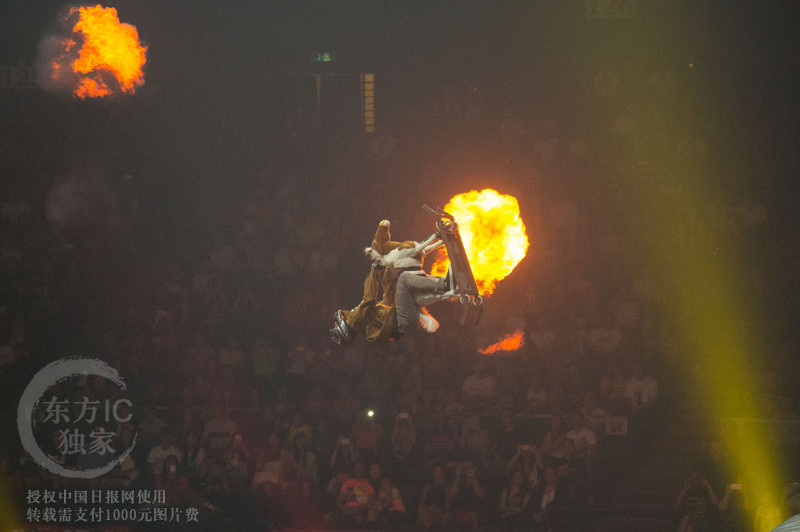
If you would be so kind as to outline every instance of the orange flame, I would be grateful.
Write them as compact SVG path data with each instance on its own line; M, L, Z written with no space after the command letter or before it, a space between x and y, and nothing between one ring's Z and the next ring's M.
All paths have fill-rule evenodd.
M524 332L518 329L513 333L505 336L497 342L483 349L479 349L479 353L487 355L491 355L498 351L514 351L520 348L524 345Z
M492 294L497 282L507 277L516 266L526 255L529 245L525 227L520 215L518 201L513 196L501 194L491 189L460 194L452 198L443 210L454 216L459 226L460 233L479 291L483 295ZM430 272L434 275L445 275L449 262L443 253L436 260Z
M78 14L78 20L71 29L72 35L61 42L61 55L51 61L51 80L70 88L74 95L83 99L104 97L120 92L131 94L140 86L144 84L143 67L146 61L146 48L139 43L137 29L132 25L120 22L116 9L96 5L92 7L75 7L70 9L68 20ZM82 43L79 49L75 50L77 43ZM71 68L65 69L64 61Z

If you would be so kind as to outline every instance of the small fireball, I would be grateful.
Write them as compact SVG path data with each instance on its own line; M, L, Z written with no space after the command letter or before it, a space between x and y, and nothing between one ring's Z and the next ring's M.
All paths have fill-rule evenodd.
M71 8L65 22L69 27L70 34L63 38L57 38L54 45L50 44L46 47L48 55L46 59L47 70L47 88L66 89L73 95L83 99L104 97L120 93L133 94L144 82L143 67L146 61L146 48L140 44L136 27L119 21L117 9L97 5Z
M479 349L479 353L486 355L491 355L499 351L515 351L521 348L524 344L524 335L523 331L518 329L514 332L505 336L497 342L483 349Z
M453 215L459 226L460 233L479 291L483 295L492 294L497 282L507 277L516 266L527 254L529 243L525 226L520 216L518 201L513 196L501 194L493 189L485 189L481 191L472 191L454 196L443 210ZM449 262L445 255L436 261L432 268L432 275L442 275L446 273Z

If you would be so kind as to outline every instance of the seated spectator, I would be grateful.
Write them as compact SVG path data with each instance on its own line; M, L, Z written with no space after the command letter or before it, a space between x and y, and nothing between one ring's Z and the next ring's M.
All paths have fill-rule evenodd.
M268 433L273 430L278 426L277 421L277 415L274 406L271 404L267 403L265 398L265 402L260 414L259 418L255 425L257 430Z
M423 391L419 401L412 404L408 410L409 414L418 420L422 420L423 423L430 423L433 418L433 413L435 401L434 390L425 388Z
M76 458L75 467L79 470L97 469L108 465L108 460L104 453L98 452L93 452L91 447L85 452L79 452L75 454ZM113 433L109 432L103 425L99 424L91 425L90 438L98 438L98 441L104 441L99 438L113 437ZM91 479L88 483L90 487L94 488L102 484L102 477ZM66 442L69 436L66 430L63 439ZM67 447L62 448L68 452L71 450Z
M186 434L186 441L182 453L183 460L182 465L182 471L190 478L202 473L205 466L206 455L206 451L200 443L200 439L198 433L193 430L189 430Z
M780 508L774 501L773 495L768 492L762 494L760 504L756 510L753 529L754 532L771 532L781 523L782 517L782 513Z
M230 335L225 345L220 351L218 355L218 362L221 367L230 367L234 369L237 374L244 369L245 365L247 362L247 356L241 347L241 343L239 337L236 335Z
M563 455L562 446L564 440L566 436L563 430L563 420L560 414L554 414L550 417L549 430L545 435L542 443L541 448L545 461L550 460L551 461L560 459Z
M455 423L460 424L467 415L466 407L461 400L456 392L451 390L446 392L445 403L445 412L448 419ZM435 405L434 407L434 419L435 417Z
M310 444L310 451L315 453L318 471L318 478L321 486L325 486L330 479L330 468L331 458L337 443L336 434L330 430L330 423L325 419L320 419L315 425Z
M422 376L425 390L435 390L434 398L437 402L446 401L446 396L453 383L445 357L441 351L443 347L441 341L436 345L430 345L425 356L422 360L423 368Z
M557 486L558 474L555 466L549 466L545 468L543 476L543 482L532 491L529 506L533 521L534 530L548 530L548 508L557 498Z
M681 519L678 532L689 532L708 529L711 525L718 502L717 497L708 481L700 475L698 471L694 471L687 476L675 502L675 506L681 513Z
M126 421L118 421L116 431L120 436L127 431L132 439L135 432L137 433L137 446L140 437L135 427L134 417L132 411L131 406L125 403L120 403L118 411L118 418ZM121 448L129 448L129 445L126 445Z
M524 410L526 414L533 415L541 414L547 411L547 392L540 374L535 372L531 377L528 389L527 388L525 399L525 406Z
M219 456L223 456L233 440L233 437L239 430L238 424L229 418L227 409L223 403L217 403L213 406L212 413L212 418L205 424L202 437L203 444L209 452L215 453Z
M540 474L544 467L543 458L543 454L536 444L522 444L517 447L517 452L508 462L507 470L511 473L518 470L522 472L523 480L529 487L534 487L538 485L540 481Z
M458 441L456 429L447 419L444 405L437 403L434 408L434 420L432 424L425 428L422 432L421 442L424 450L424 458L427 464L446 461L450 453L455 447Z
M604 356L614 355L619 348L622 339L622 335L620 330L615 323L611 312L605 312L600 318L598 324L588 333L587 343L590 350L599 355Z
M251 357L252 372L257 381L263 384L271 383L275 377L280 367L280 353L274 348L270 339L267 335L263 334L256 339L252 352Z
M241 410L245 408L248 400L247 389L243 381L243 375L231 366L220 366L220 373L221 378L218 387L214 393L219 402L223 402L228 405L229 409ZM237 419L237 425L241 428L240 419ZM216 400L211 402L217 402Z
M352 441L347 436L342 434L337 440L331 459L330 466L331 470L334 474L345 473L349 474L359 457L358 451L355 448Z
M605 429L607 414L605 410L599 406L597 394L594 391L590 390L584 395L583 405L581 409L585 419L586 426L597 433L603 433Z
M557 413L560 414L564 414L570 410L570 406L564 395L563 391L559 386L555 385L548 388L547 393L547 411L553 414Z
M718 501L715 519L716 530L733 532L749 530L747 512L745 505L745 497L742 492L742 485L740 478L736 482L722 486L722 496ZM718 492L713 489L713 484L709 481L715 494Z
M309 524L312 517L310 510L310 488L301 469L294 459L293 447L289 444L282 446L280 458L265 465L262 471L257 472L253 477L252 488L262 492L271 513L277 522L286 525L295 524L299 526Z
M556 347L558 338L554 330L550 325L545 317L540 316L535 319L533 327L529 334L534 352L538 354L541 358L547 357L552 354Z
M354 446L361 459L373 459L378 457L378 450L381 434L380 426L375 421L374 416L370 410L363 410L359 415L352 431L352 438Z
M653 404L657 398L658 394L658 384L655 379L645 374L644 368L641 362L636 361L633 366L633 375L625 381L625 396L630 414L635 414L647 408Z
M413 422L411 416L405 411L397 414L391 438L392 455L395 466L400 466L407 463L411 458L416 442L416 434Z
M744 530L748 520L745 509L745 498L742 492L742 477L737 477L726 456L724 444L721 439L711 441L709 445L709 453L706 459L700 462L695 469L699 475L707 480L713 492L719 498L715 520L716 529L728 531Z
M582 505L592 501L592 494L589 481L589 471L585 460L578 456L573 440L565 438L562 444L562 458L557 462L558 474L559 475L558 482L562 495L562 502L569 505Z
M157 476L162 472L165 459L169 456L175 456L180 463L182 455L181 450L172 444L172 435L169 428L165 427L159 431L159 444L151 449L147 459L148 469L153 478Z
M226 452L225 473L230 482L237 482L245 484L254 469L255 461L244 444L242 433L237 432L232 438L231 444Z
M444 519L444 525L467 525L473 530L477 530L479 523L479 512L487 492L477 479L473 461L460 462L457 466L455 479L448 490L448 504Z
M337 500L337 511L332 522L337 526L344 527L358 527L368 523L374 522L376 516L374 501L376 497L375 491L366 477L363 461L356 461L352 476L342 483Z
M587 464L593 461L596 454L597 442L597 437L594 431L585 426L585 420L584 415L581 411L577 410L571 414L571 420L572 428L566 433L565 438L573 441L575 445L576 455L580 458L586 460Z
M316 489L319 484L316 455L310 449L306 435L302 432L298 432L295 436L293 441L293 445L295 456L295 461L298 465L303 475L305 480L312 489Z
M354 394L348 381L343 380L338 383L336 396L331 403L331 413L335 416L332 422L337 426L349 426L357 416L360 405L360 399Z
M417 361L411 365L402 387L399 400L399 407L409 408L411 405L420 401L424 387L423 382L422 367Z
M501 523L501 529L507 531L520 530L526 522L528 517L525 513L526 507L530 498L527 485L524 480L522 471L516 469L512 474L508 483L502 492L499 506Z
M260 471L267 463L279 460L281 454L282 444L280 429L279 431L274 425L267 438L266 445L261 446L258 450L258 457L255 463L255 471Z
M376 498L377 510L376 521L380 524L387 524L394 525L406 521L406 511L405 506L399 491L394 485L390 478L384 477L381 481L379 490Z
M326 399L320 386L312 386L307 397L301 406L304 416L309 422L315 425L323 420L327 420L329 413L330 405L330 401Z
M723 443L719 440L714 440L709 443L709 454L697 467L697 472L708 481L715 493L719 496L724 492L726 485L732 482L726 461Z
M252 487L261 490L270 498L276 500L291 499L307 493L303 476L298 465L295 461L293 449L290 445L286 445L281 450L280 458L265 464L263 468L253 476Z
M206 361L200 374L196 377L194 385L194 397L203 398L211 397L214 392L219 389L221 382L220 369L219 364L216 358L209 358Z
M143 420L139 422L137 429L137 438L142 446L149 449L159 444L159 435L162 429L166 426L166 422L157 415L155 408L146 405L143 409ZM160 473L160 469L157 471Z
M588 388L579 366L576 362L570 362L567 369L567 375L561 387L564 396L564 400L571 410L580 407L583 398Z
M310 425L305 422L305 417L302 411L298 409L293 412L291 418L291 422L287 424L285 429L286 435L285 440L292 443L298 433L303 433L306 437L307 442L311 440L312 434L312 429Z
M622 365L618 359L614 359L611 363L608 370L601 380L600 391L600 398L603 405L612 413L617 415L627 413L627 402L625 397L626 383L626 379L622 369Z
M375 491L375 493L378 493L381 487L381 482L383 478L382 471L380 464L376 462L372 462L369 466L367 478L370 483Z
M490 438L498 454L503 461L507 463L516 453L520 444L524 443L526 438L524 436L521 429L516 425L513 408L507 407L503 407L500 412L500 424L497 430L493 431Z
M292 389L303 389L308 380L308 374L313 364L316 353L310 349L308 340L302 335L296 335L292 343L292 347L285 355L286 376L292 385Z
M339 490L343 482L349 477L350 473L358 460L358 453L354 447L351 440L346 436L342 434L337 440L330 461L329 466L331 478L326 488L327 492L338 497Z
M277 418L277 421L282 424L288 422L292 414L297 408L290 396L289 389L287 386L283 385L278 387L274 404L274 412Z
M467 377L462 385L461 389L465 405L470 412L475 413L479 413L484 411L494 404L497 397L496 378L489 373L487 362L483 359L479 359L475 365L475 372Z
M207 282L207 288L202 300L200 312L200 320L203 325L212 331L216 332L223 318L229 309L229 305L222 282L218 276L214 275L209 278Z
M480 416L474 415L465 419L462 428L461 436L459 440L459 446L460 450L465 452L475 460L483 459L489 450L489 439L488 434L483 428Z
M116 488L127 488L138 477L139 472L132 456L132 454L128 454L125 459L110 472L103 476L101 485L105 487ZM130 448L133 443L133 431L128 425L122 428L119 434L121 450Z
M190 496L189 483L188 477L179 472L179 458L173 455L169 455L164 459L161 472L155 479L155 489L165 491L165 506L170 507L181 507L187 504Z
M383 373L383 366L385 361L381 353L374 351L370 351L366 359L365 366L357 383L356 388L362 398L372 404L385 395L385 389L382 377ZM330 370L323 365L322 368L326 372ZM396 398L394 392L391 397Z
M264 396L263 389L260 385L252 383L246 386L242 386L246 392L241 395L242 401L240 407L239 428L246 432L260 431L263 432L266 427L271 427L274 420L270 418L273 414L271 407L267 404Z
M198 477L195 487L197 499L202 502L201 509L207 519L219 512L221 508L227 507L231 496L231 490L224 474L221 462L214 457L209 456L206 465L206 469L205 473Z
M251 484L251 488L257 491L264 492L269 496L275 492L280 482L283 451L281 448L281 453L277 457L272 456L267 460L260 463L254 472ZM210 458L209 462L216 462L215 458Z
M421 493L418 511L418 522L428 529L434 526L438 527L442 526L445 512L447 505L447 497L448 487L445 481L444 467L441 465L435 465L433 469L432 481L424 487Z
M206 332L203 328L199 327L193 331L191 343L187 349L187 355L196 361L197 367L201 367L205 369L209 360L216 360L217 354L209 341Z

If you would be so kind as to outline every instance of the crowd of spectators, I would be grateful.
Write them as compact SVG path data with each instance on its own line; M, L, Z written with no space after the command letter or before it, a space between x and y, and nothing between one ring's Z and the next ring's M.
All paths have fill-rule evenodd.
M201 198L193 208L173 206L181 219L161 229L147 214L154 203L136 170L116 178L31 181L20 188L21 177L4 190L0 327L2 381L6 390L19 390L44 363L78 352L104 359L125 377L134 409L134 423L116 427L120 449L136 436L135 452L112 473L76 485L96 487L147 487L166 491L166 505L201 508L201 523L260 523L378 528L417 523L426 528L444 525L548 528L549 509L592 507L600 496L606 417L625 416L635 425L658 404L666 362L681 350L652 264L631 258L633 247L653 237L644 227L623 228L612 213L625 211L633 193L644 187L646 208L668 209L656 196L670 194L689 219L707 222L680 228L684 238L752 240L763 234L767 208L757 200L714 204L699 212L681 178L664 179L654 144L686 167L708 156L709 144L688 126L676 138L658 130L662 110L642 104L622 109L620 79L605 71L588 91L603 113L584 123L564 113L499 115L495 94L472 88L406 112L377 139L356 139L338 158L339 167L322 172L330 152L307 164L301 177L286 159L244 194ZM435 335L413 334L381 348L358 341L345 350L331 345L327 333L335 309L357 303L361 279L369 264L359 253L388 209L402 217L398 231L433 231L403 210L362 200L364 192L410 205L412 214L433 193L431 173L453 176L476 161L498 176L514 174L514 191L530 218L533 246L528 257L489 301L481 328L461 328L441 303L442 328ZM41 471L19 447L13 431L5 431L3 471L18 495L29 489L58 489L73 482ZM793 389L780 380L793 356L776 357L769 392L775 415L796 416ZM489 358L477 353L509 324L521 324L527 343L518 352ZM634 87L650 98L675 98L675 73L658 71ZM111 392L91 378L68 390L71 397L98 397ZM417 177L406 176L411 153L423 169ZM293 138L285 150L308 149L311 141ZM86 213L83 203L96 193L101 196ZM457 177L442 183L460 193ZM665 253L652 260L678 263ZM601 190L580 184L593 179ZM5 411L4 425L15 426Z

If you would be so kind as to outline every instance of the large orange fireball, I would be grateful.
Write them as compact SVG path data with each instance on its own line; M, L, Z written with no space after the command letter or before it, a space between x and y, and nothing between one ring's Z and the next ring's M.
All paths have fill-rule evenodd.
M516 266L525 256L529 247L525 226L520 216L518 201L513 196L501 194L493 189L485 189L481 191L472 191L454 196L443 210L453 215L459 226L460 233L479 291L483 295L492 294L497 282L507 277ZM432 275L445 275L449 262L445 256L440 256L432 267Z
M58 45L49 59L49 85L68 89L74 95L83 99L104 97L121 92L131 94L144 83L143 67L146 61L146 48L139 43L137 29L132 25L120 22L116 9L96 5L92 7L74 7L70 9L66 22L71 25L69 36L58 40Z
M514 351L520 348L524 345L524 332L518 329L513 333L505 336L497 342L483 349L479 349L479 353L487 355L491 355L499 351Z

